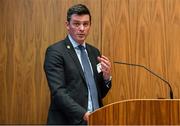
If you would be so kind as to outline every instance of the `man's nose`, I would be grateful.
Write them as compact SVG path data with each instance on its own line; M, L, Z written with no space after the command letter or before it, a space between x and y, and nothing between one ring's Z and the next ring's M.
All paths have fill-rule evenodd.
M80 30L84 30L85 28L83 24L80 25Z

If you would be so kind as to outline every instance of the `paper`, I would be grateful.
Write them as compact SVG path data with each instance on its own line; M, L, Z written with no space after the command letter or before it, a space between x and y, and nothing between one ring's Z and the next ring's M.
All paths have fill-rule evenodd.
M97 65L97 70L99 74L101 71L101 63L100 63L98 64Z

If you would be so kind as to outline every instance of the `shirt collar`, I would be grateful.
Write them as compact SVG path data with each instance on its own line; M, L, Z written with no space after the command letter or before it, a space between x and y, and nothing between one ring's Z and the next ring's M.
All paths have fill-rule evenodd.
M70 41L75 49L80 49L77 47L81 44L78 44L70 35L69 33L68 36L68 37ZM81 43L82 46L86 47L85 42L82 44Z

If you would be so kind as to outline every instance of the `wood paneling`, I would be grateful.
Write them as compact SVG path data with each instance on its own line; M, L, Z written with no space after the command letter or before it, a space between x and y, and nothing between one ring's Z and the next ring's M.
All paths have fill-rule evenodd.
M180 1L178 0L110 0L103 0L102 5L102 50L103 54L108 56L112 61L120 61L130 63L140 64L145 66L165 79L170 83L172 87L174 92L175 98L179 98L180 80L180 69L179 65L180 61L179 55L180 51L178 51L180 48L180 36L178 35L180 32ZM139 98L153 98L164 97L168 90L163 81L156 79L149 73L144 71L142 72L142 68L129 66L124 65L112 64L113 68L112 72L113 74L113 86L110 94L106 97L104 101L106 104L109 103L124 99Z
M89 120L89 125L178 125L180 124L179 115L179 111L176 111L180 109L180 100L159 100L135 99L133 100L127 100L116 102L117 103L110 104L96 111L90 115Z
M45 124L46 122L50 98L49 95L49 91L46 78L43 70L44 56L46 48L51 44L59 40L63 39L66 35L66 26L65 28L66 13L67 9L72 5L76 3L83 3L87 5L90 9L92 13L92 27L88 41L92 44L99 48L101 47L101 39L99 36L101 28L100 21L100 0L91 0L93 1L85 0L20 0L16 1L10 0L0 0L0 68L0 124Z
M178 0L20 0L16 1L10 0L0 0L0 124L45 124L49 105L49 90L43 69L44 55L46 48L51 44L66 37L66 30L65 26L66 14L67 9L72 5L76 3L84 3L89 7L92 13L92 26L90 34L87 41L102 50L102 53L110 58L112 62L117 61L122 61L130 63L142 64L169 81L172 86L174 92L175 98L180 98L180 69L179 65L180 61L180 35L180 1ZM169 88L164 82L152 75L144 69L137 67L116 64L112 63L113 86L110 92L104 100L104 104L106 104L125 99L142 98L165 98L169 97Z

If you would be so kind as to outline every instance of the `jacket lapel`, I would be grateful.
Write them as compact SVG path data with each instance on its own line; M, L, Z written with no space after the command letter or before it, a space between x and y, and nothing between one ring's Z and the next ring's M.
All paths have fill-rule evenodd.
M68 52L72 58L80 73L80 74L84 80L85 82L85 79L83 71L80 63L75 51L69 39L68 40L68 36L65 40L65 44L66 48L68 51Z

